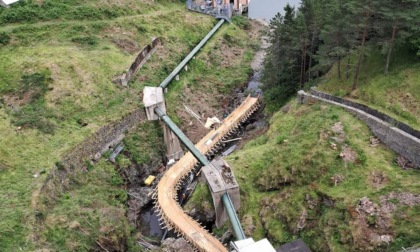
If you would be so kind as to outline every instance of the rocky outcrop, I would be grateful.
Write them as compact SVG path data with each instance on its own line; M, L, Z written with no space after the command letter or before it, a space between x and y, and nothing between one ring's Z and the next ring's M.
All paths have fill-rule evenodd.
M185 239L181 238L177 239L173 238L168 238L163 242L161 247L163 252L176 252L180 251L187 252L191 252L195 251L193 249L188 243Z

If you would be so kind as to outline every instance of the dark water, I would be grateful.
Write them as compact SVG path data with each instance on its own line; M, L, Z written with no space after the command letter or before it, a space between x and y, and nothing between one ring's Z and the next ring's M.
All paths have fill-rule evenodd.
M257 19L264 19L268 21L271 19L279 12L283 15L284 14L284 10L283 10L287 3L288 3L292 6L298 7L299 5L300 0L251 0L249 6L248 15L250 18Z
M154 211L153 207L143 210L141 214L141 229L140 227L142 234L143 234L151 238L159 239L162 237L164 230L162 230L160 225L159 224L159 219L155 212Z
M255 94L260 95L262 94L262 91L260 87L263 84L260 81L260 72L256 71L253 75L249 82L248 83L248 90Z

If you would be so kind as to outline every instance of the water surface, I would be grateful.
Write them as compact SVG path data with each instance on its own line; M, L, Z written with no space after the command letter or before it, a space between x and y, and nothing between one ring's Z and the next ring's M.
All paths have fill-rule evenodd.
M251 0L249 5L248 16L253 19L264 19L268 21L271 19L279 12L283 15L284 15L284 8L287 4L288 3L296 8L299 6L300 0Z

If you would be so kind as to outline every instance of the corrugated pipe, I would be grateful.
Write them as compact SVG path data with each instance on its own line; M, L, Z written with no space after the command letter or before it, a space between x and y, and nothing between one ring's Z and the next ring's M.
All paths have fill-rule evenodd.
M222 25L225 21L225 19L221 19L214 27L201 41L186 57L173 71L172 73L167 76L167 77L160 85L163 89L167 87L168 85L175 77L186 65L195 55L204 45L216 32Z

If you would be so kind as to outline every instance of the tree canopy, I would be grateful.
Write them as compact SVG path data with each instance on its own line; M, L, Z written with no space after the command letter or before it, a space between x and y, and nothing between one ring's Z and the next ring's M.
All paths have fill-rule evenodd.
M284 16L279 13L270 21L269 41L271 45L268 49L262 76L263 88L269 109L274 110L280 107L292 95L299 89L321 76L331 69L334 64L338 65L337 74L339 78L352 78L352 90L358 89L359 73L363 70L361 66L370 49L379 49L386 60L384 67L384 74L388 73L392 59L392 51L398 47L407 47L415 54L420 55L420 1L415 0L303 0L298 10L286 4ZM344 75L341 71L342 64L346 64ZM353 64L349 63L351 58L357 61Z

